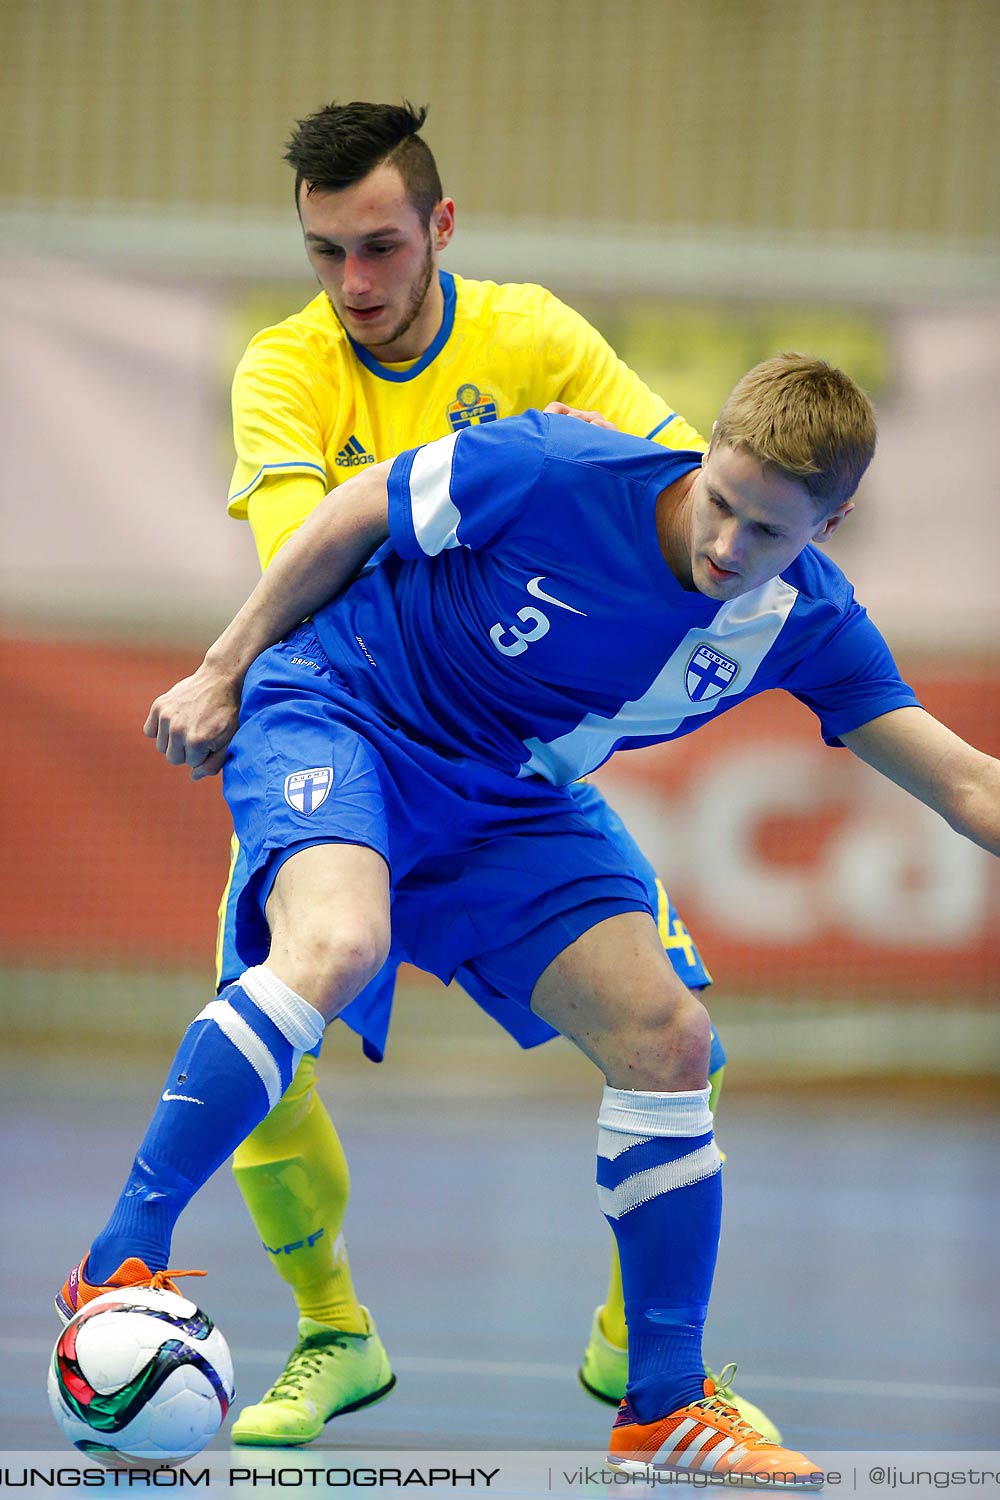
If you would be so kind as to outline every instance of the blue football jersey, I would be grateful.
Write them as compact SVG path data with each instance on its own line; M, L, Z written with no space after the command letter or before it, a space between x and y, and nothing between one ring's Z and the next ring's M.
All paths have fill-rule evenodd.
M725 604L683 589L666 563L657 538L655 507L659 493L701 462L701 453L666 450L642 439L600 429L571 418L533 413L465 430L399 455L389 474L389 525L393 554L314 618L322 645L349 686L394 725L447 754L483 758L507 771L565 785L598 767L617 749L642 747L690 733L708 719L769 688L786 688L816 712L827 743L887 711L918 703L840 569L815 547L808 547L783 575Z

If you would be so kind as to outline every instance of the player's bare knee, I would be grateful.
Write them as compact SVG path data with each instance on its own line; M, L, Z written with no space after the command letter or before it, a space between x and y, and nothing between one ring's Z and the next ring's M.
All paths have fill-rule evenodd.
M387 959L389 951L389 931L379 923L373 921L362 925L353 926L339 925L333 934L331 946L337 975L360 991L375 976Z
M696 1086L703 1086L707 1081L711 1044L711 1022L706 1008L695 995L687 990L682 998L675 1000L664 1029L664 1038L672 1066L682 1068L687 1075L696 1075L700 1081Z
M327 1020L333 1019L379 971L389 954L389 928L377 918L365 919L332 918L320 909L290 923L277 925L273 934L269 963L288 984L319 1010Z
M706 1087L711 1043L711 1023L704 1006L690 991L672 988L631 1010L609 1042L605 1071L612 1086L655 1091L671 1091Z
M327 1015L336 1014L375 976L388 955L388 934L383 935L374 925L347 925L342 923L330 928L313 928L309 940L309 963L322 992L322 1008Z

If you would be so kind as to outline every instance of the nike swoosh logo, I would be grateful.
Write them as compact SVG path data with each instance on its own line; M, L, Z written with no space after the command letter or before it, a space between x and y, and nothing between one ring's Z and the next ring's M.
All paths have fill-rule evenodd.
M587 618L586 613L567 604L543 590L540 586L544 579L544 574L530 580L526 586L528 592L535 597L572 613Z
M190 1096L172 1093L168 1090L164 1090L161 1096L161 1100L165 1102L174 1101L187 1102L200 1105L204 1105L204 1101Z

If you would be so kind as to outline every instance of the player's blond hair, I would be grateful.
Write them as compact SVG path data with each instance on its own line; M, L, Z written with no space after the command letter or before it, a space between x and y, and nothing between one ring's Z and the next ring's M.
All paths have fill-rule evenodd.
M712 434L712 447L723 445L748 451L762 463L797 481L827 510L832 511L853 495L876 450L876 423L869 398L848 375L824 361L798 353L782 353L755 366L738 383L725 402Z

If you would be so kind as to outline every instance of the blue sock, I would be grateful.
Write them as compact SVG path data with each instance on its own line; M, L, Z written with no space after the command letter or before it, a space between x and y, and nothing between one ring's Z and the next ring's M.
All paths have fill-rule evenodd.
M84 1275L91 1285L104 1283L127 1257L137 1256L153 1270L166 1269L174 1223L193 1195L281 1098L304 1051L317 1044L325 1026L321 1014L261 965L224 990L188 1027L170 1070L158 1104L109 1221L91 1246Z
M708 1090L664 1094L605 1088L600 1114L597 1181L600 1205L615 1234L620 1257L628 1334L629 1375L626 1396L638 1422L651 1422L705 1395L701 1342L717 1255L721 1218L721 1161L713 1136Z

